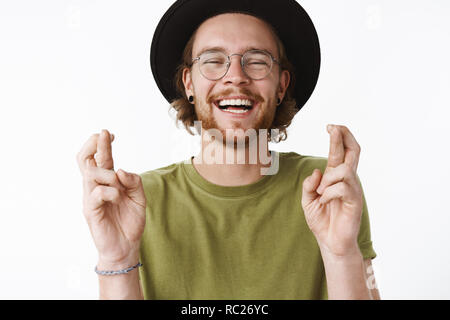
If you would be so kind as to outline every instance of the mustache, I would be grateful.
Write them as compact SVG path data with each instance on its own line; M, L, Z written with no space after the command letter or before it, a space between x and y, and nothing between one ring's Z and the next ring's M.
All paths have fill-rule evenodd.
M212 104L215 101L220 97L224 96L237 95L243 95L248 96L248 97L256 102L263 102L264 100L261 96L254 94L248 89L244 88L238 92L230 88L218 94L211 96L207 99L208 104Z

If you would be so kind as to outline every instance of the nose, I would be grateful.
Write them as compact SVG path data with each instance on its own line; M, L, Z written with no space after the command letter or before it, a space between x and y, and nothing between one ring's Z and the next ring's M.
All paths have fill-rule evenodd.
M223 78L222 79L223 82L227 83L240 84L244 84L248 83L250 79L244 72L241 66L241 59L242 55L234 54L230 56L230 65L227 72Z

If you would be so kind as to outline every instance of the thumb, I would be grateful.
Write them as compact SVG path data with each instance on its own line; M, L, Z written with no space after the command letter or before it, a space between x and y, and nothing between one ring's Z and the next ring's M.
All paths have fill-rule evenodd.
M141 204L145 204L145 196L142 184L141 177L136 174L127 172L122 169L117 170L117 175L121 183L126 189L127 194L133 199Z
M319 196L320 196L316 191L317 187L318 187L322 177L322 172L318 169L314 169L311 175L304 179L303 183L302 192L302 205L304 206L308 205L313 201Z

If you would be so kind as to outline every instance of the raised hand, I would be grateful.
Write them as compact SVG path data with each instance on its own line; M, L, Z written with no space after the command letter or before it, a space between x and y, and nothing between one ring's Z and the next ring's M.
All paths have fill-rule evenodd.
M320 247L337 256L352 254L359 249L357 242L361 219L363 204L363 191L357 179L357 169L360 152L359 145L347 127L338 125L330 125L328 131L330 135L330 146L327 166L323 176L319 169L315 169L311 175L304 180L301 201L307 223L317 240Z
M141 179L139 175L132 173L127 173L122 170L114 171L111 143L114 138L106 129L99 134L93 134L87 141L77 155L77 160L83 179L83 212L89 226L90 231L99 254L99 267L118 268L127 267L137 263L139 256L139 244L145 225L145 216L146 200Z

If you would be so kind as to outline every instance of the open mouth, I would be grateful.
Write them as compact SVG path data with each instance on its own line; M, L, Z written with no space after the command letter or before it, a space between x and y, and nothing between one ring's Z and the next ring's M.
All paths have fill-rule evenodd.
M252 109L255 104L255 102L251 100L247 99L225 99L223 100L219 100L215 101L215 105L222 111L234 114L244 114L248 113Z

